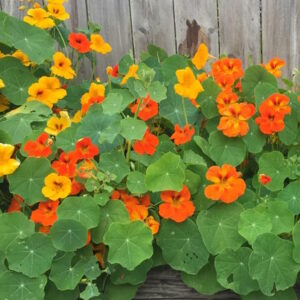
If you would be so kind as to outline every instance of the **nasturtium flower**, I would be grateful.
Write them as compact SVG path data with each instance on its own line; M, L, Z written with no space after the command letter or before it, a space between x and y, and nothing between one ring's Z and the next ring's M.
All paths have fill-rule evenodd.
M86 53L90 51L90 42L86 36L87 35L85 35L81 33L77 33L71 32L68 38L70 47L74 48L75 49L79 52L82 53Z
M42 193L45 197L50 199L51 200L55 201L59 199L63 199L67 197L71 192L71 188L72 184L70 179L68 177L64 176L57 175L56 173L50 173L44 180L44 186L42 189Z
M106 68L106 72L108 76L109 75L113 77L118 77L118 64L117 64L115 65L114 66L114 67L109 66Z
M214 57L209 54L208 47L203 43L201 43L197 51L192 59L192 63L193 63L197 70L199 70L204 67L206 63L209 58L213 58Z
M99 154L99 150L97 145L93 144L91 139L88 137L84 137L76 142L75 148L76 150L76 155L77 155L79 159L90 159Z
M274 112L279 113L284 115L292 113L291 112L291 107L289 106L289 102L290 100L288 96L279 93L275 93L275 94L270 95L267 99L262 102L261 107L267 106L265 107L267 108L274 111Z
M203 72L203 73L197 75L197 80L201 83L208 78L208 77L207 73Z
M13 154L15 148L13 145L0 143L0 177L6 175L12 174L18 168L20 164L20 162L15 159L11 158Z
M178 124L175 124L174 131L170 138L173 140L176 145L179 145L184 144L190 141L195 132L195 130L193 126L189 124L185 125L182 129Z
M51 72L56 75L62 77L66 79L72 79L74 78L76 74L72 67L72 63L70 59L65 56L63 52L56 52L53 56L54 65L51 68Z
M72 180L72 184L71 191L70 195L77 195L82 191L84 190L84 186L81 182L77 181L73 178Z
M38 157L36 158L43 157L47 157L52 154L51 147L52 141L47 133L44 132L35 139L37 140L31 140L27 141L23 148L24 152L26 152L29 157Z
M264 64L263 66L266 70L277 78L280 78L282 73L281 69L284 65L285 67L285 61L277 57L273 57L275 58L270 59L268 63Z
M220 92L216 99L217 105L218 110L220 114L225 110L232 104L238 102L238 96L230 90L226 90L221 92Z
M81 98L81 110L82 114L86 114L89 109L91 105L99 103L97 104L99 104L103 102L104 101L105 93L105 86L101 84L93 83L91 83L90 87L88 92L84 93Z
M195 207L193 203L190 199L191 197L189 189L184 185L182 190L180 192L172 191L163 191L160 196L163 203L159 207L159 215L165 219L170 219L176 222L182 222L193 215L195 210Z
M33 210L30 218L34 223L38 223L44 226L51 226L56 222L57 218L57 214L56 212L59 205L59 201L48 201L46 202L40 202L37 209Z
M29 58L25 53L20 50L17 50L11 55L21 61L23 65L27 67L31 65L33 65L35 64L31 62Z
M21 211L22 204L24 201L24 199L19 195L14 195L11 200L9 207L8 206L7 212L10 213L14 212Z
M126 84L129 78L133 78L137 79L139 78L137 73L138 69L138 65L134 64L130 66L128 71L126 75L122 78L122 80L120 84L122 85Z
M0 80L0 88L4 88L5 86L4 82L1 78Z
M235 168L231 165L227 164L223 164L221 167L217 166L213 166L209 168L206 174L206 178L213 183L205 187L204 193L207 198L215 201L219 200L225 203L231 203L235 201L244 194L246 187L245 181L241 178L241 173L237 172Z
M25 16L23 20L27 23L34 26L38 27L42 29L49 29L55 26L55 25L54 21L50 18L50 14L45 10L41 8L37 7L39 8L33 8L28 10L27 12L27 16Z
M174 87L175 92L182 97L192 99L196 99L199 93L203 91L205 91L204 90L200 82L196 79L194 74L191 68L189 67L184 68L186 69L181 69L176 71L176 76L179 83L175 84Z
M243 103L232 103L227 108L222 110L220 121L217 129L223 132L224 135L230 137L245 136L249 130L249 126L247 120L251 118L255 113L255 107L253 104Z
M96 165L95 164L92 160L86 159L80 163L76 171L76 176L80 177L85 179L93 177L95 172L97 169Z
M61 113L60 111L60 117L56 116L51 117L47 122L47 127L45 128L45 132L49 133L48 134L56 136L57 135L61 132L67 128L71 126L71 121L66 111L62 111Z
M107 250L105 244L101 243L96 245L92 244L93 251L95 256L101 267L103 270L105 267L105 260L104 260Z
M68 2L68 0L47 0L48 4L58 4L62 5L64 2Z
M90 48L95 51L102 54L106 54L112 51L112 49L110 45L106 42L104 41L103 37L99 34L91 34L90 38L91 40Z
M47 6L48 13L54 18L60 20L60 21L64 21L70 18L70 16L66 11L63 5L62 4L54 3L49 3Z
M0 112L3 112L9 109L10 103L6 97L4 95L0 94Z
M153 235L157 234L159 230L160 224L157 220L155 220L153 216L148 216L144 221L146 225L150 228Z
M139 140L134 143L133 146L134 151L138 154L141 155L147 154L148 155L153 155L156 151L156 147L158 146L159 142L159 141L158 137L150 132L150 128L147 128L147 129L142 140Z
M265 174L259 174L258 177L259 184L260 182L262 185L266 185L267 183L271 182L272 178L271 180L271 177Z
M74 115L72 119L72 123L79 123L82 119L82 113L81 111L77 111Z
M58 160L52 162L51 167L60 175L64 176L71 177L75 176L76 168L76 164L79 159L76 151L71 151L67 153L63 152L61 153Z
M216 79L215 80L216 82L220 88L224 91L231 91L234 83L235 81L234 77L233 77L230 75L221 75Z
M138 117L144 121L146 121L150 119L158 114L158 103L154 101L154 100L150 98L150 95L148 95L144 98L142 98L142 102L140 103L141 100L139 99L133 104L130 107L131 112L135 114L137 109L139 109L138 112Z

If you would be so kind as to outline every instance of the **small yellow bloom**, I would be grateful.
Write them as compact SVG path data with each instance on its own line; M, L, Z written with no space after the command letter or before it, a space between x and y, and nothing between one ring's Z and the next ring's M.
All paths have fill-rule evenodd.
M70 16L66 11L63 5L62 4L54 3L49 3L47 7L49 14L54 18L59 20L64 21L70 18Z
M102 54L106 54L112 51L112 49L110 45L106 42L104 41L103 37L99 34L91 34L90 38L91 42L90 48L93 50Z
M208 49L206 45L202 43L203 44L200 44L198 49L196 53L192 59L192 62L198 70L199 70L204 67L206 63L209 58L213 58L214 57L210 55L208 51Z
M14 147L15 148L13 145L5 144L0 143L0 177L6 175L12 174L18 167L20 164L20 162L15 159L12 159L11 157L14 151Z
M82 113L80 110L76 112L73 117L72 122L75 123L79 123L82 119Z
M22 5L18 7L18 10L23 11L27 8L25 5Z
M54 65L51 68L52 73L58 76L62 77L66 79L73 79L76 74L74 70L73 70L71 66L72 64L71 60L65 56L63 52L56 52L53 56Z
M208 78L208 77L207 73L203 72L203 73L197 75L197 80L201 83Z
M48 134L56 136L57 135L61 132L67 128L71 126L71 121L67 112L66 111L62 111L61 113L60 111L60 117L54 116L49 119L47 123L47 127L45 128L45 132L49 133Z
M107 75L112 75L113 69L111 66L107 66L106 71Z
M54 201L65 198L71 193L71 181L68 177L64 176L60 176L55 173L50 173L44 180L45 185L42 189L42 194L47 198Z
M0 89L5 87L5 85L2 79L0 79Z
M132 78L138 79L138 75L136 73L138 70L138 65L134 64L130 66L128 71L127 73L123 78L121 82L121 85L127 84L125 83L127 82L129 78L134 77Z
M95 79L97 83L100 83L101 81L100 75L99 77L98 75Z
M12 55L14 57L20 60L24 66L29 66L31 65L31 61L29 59L27 55L20 50L16 50Z
M105 86L101 84L91 83L89 90L89 92L84 93L81 98L81 104L87 104L91 98L104 97L105 93Z
M59 4L61 5L65 2L69 2L66 0L67 1L63 0L47 0L48 4Z
M23 21L31 25L44 29L48 29L54 27L55 25L54 21L50 18L49 19L50 14L45 10L41 8L36 8L32 9L29 9L27 13L28 15L24 17Z
M0 94L0 112L3 112L9 109L9 106L10 104L8 100L4 95Z
M196 99L199 93L203 91L204 90L200 82L196 79L192 70L188 67L184 68L186 69L177 70L176 72L177 80L180 82L177 84L175 84L174 88L176 93L181 96L187 98L192 99Z

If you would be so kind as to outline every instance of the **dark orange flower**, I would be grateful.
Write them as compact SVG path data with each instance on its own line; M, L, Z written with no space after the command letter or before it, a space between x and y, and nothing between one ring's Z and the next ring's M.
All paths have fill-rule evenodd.
M271 177L267 175L263 174L259 174L258 178L260 183L263 185L265 185L270 182L271 182Z
M76 151L71 151L67 153L66 152L62 152L59 157L59 160L55 161L51 164L51 167L60 175L69 177L73 177L75 174L76 168L76 164L79 159L79 158Z
M153 235L157 233L158 233L160 225L160 223L159 222L155 220L153 216L149 216L144 220L146 221L144 221L147 226L151 229Z
M93 251L102 269L104 269L105 268L104 259L107 249L105 245L102 243L95 245L92 244Z
M138 117L144 121L146 121L150 119L158 114L158 103L151 99L149 95L146 96L146 97L142 99L142 103L140 105L140 99L137 99L136 103L130 106L131 112L135 114L138 107L139 107Z
M226 108L222 110L222 116L218 125L217 129L222 131L224 135L229 137L244 136L248 133L249 129L249 124L248 126L247 120L252 117L255 113L255 107L253 104L243 103L233 103Z
M229 203L233 202L239 198L240 196L244 194L246 187L245 181L239 177L242 175L232 166L224 163L221 167L217 166L213 166L209 168L206 174L206 179L214 183L205 187L204 193L207 198L214 200L221 200L222 202Z
M51 226L41 226L40 225L39 230L40 233L49 234L50 232Z
M110 75L113 77L118 77L118 64L116 64L112 69L111 67L111 72L109 72L109 76Z
M94 174L97 169L97 168L93 161L91 160L84 160L83 163L82 161L76 171L76 175L80 177L81 178L91 178Z
M52 200L45 202L40 202L37 209L32 211L31 216L31 218L30 218L33 222L42 224L44 226L52 226L57 219L57 216L56 211L59 205L59 201L50 201Z
M88 230L86 243L85 246L89 245L89 244L91 241L91 234L90 230Z
M47 157L52 153L51 148L52 141L47 133L43 132L35 141L31 140L27 141L23 148L29 157L38 157L36 158L43 157Z
M170 219L176 222L182 222L186 220L186 219L194 214L195 208L193 203L190 199L191 196L187 186L184 185L182 190L180 192L172 191L164 191L160 194L161 199L164 203L160 204L159 209L159 215L166 219Z
M133 147L134 151L140 155L145 155L143 154L152 155L154 154L159 143L159 141L158 137L150 133L150 128L147 128L147 129L142 140L136 141L133 145Z
M285 67L285 61L277 57L273 57L268 63L262 66L268 71L268 72L272 74L276 77L278 78L281 77L281 69L284 65Z
M238 81L235 85L235 87L234 88L240 92L242 92L242 86L241 81Z
M212 66L212 72L213 76L217 82L220 76L225 76L233 78L233 82L234 81L242 77L244 73L243 70L242 66L242 62L240 59L234 58L221 58L213 63Z
M232 87L234 83L234 79L233 77L229 75L230 76L225 75L221 75L216 79L215 80L222 90L227 91L231 91Z
M97 146L93 144L91 139L88 137L84 137L86 138L83 138L78 141L77 142L75 146L77 155L78 155L79 159L90 159L99 154L99 150Z
M86 53L90 51L90 42L86 36L84 34L80 33L76 33L72 32L69 36L69 45L76 50L81 53Z
M231 104L238 102L238 96L230 90L226 90L219 93L219 94L216 99L218 109L220 114L221 114L223 110L226 110L229 106Z
M7 213L18 212L16 211L21 211L21 207L23 202L24 202L24 200L21 196L17 195L14 195L9 206L7 211L9 212Z
M279 113L283 115L290 114L291 110L291 106L290 108L289 103L290 100L288 96L279 93L275 93L270 96L265 100L262 102L261 107L266 105L266 109L268 109L272 110L277 113Z
M74 179L72 179L72 183L70 196L71 195L77 195L82 191L84 190L84 186L83 184L79 182Z
M195 132L195 129L189 124L185 125L183 129L177 124L176 123L174 130L175 130L171 137L172 141L173 140L176 145L184 144L190 141Z

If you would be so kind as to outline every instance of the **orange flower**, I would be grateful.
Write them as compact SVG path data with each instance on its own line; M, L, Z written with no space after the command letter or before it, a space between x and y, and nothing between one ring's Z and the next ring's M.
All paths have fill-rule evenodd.
M139 78L137 74L136 73L138 70L138 65L134 64L130 66L128 71L126 75L122 78L122 80L120 84L122 85L126 84L129 78L133 78L137 79Z
M259 174L258 178L260 183L263 185L265 185L270 182L271 182L271 177L264 174Z
M39 230L40 233L49 234L50 232L51 226L41 226L40 225Z
M114 77L118 77L118 64L114 65L114 67L108 66L106 69L106 73L111 76Z
M149 216L144 220L146 221L144 221L147 226L151 229L153 235L155 235L159 230L160 224L159 222L155 220L153 216Z
M238 102L238 96L230 90L231 91L226 90L228 91L224 91L220 92L216 99L218 109L220 114L222 114L223 110L226 110L230 105L231 104Z
M87 35L85 35L81 33L77 33L71 32L68 38L69 40L69 45L76 50L81 53L86 53L90 51L90 42L86 36Z
M75 174L81 178L90 178L94 176L94 171L98 169L92 160L83 160L85 161L81 162Z
M89 90L89 92L83 94L81 98L81 103L82 107L81 110L83 114L87 113L87 112L91 105L97 103L101 103L104 101L105 93L105 86L101 84L91 83Z
M51 72L56 75L62 77L66 79L72 79L74 78L76 74L75 72L72 68L72 63L70 59L65 56L63 52L56 52L53 56L54 65L51 68Z
M76 154L77 154L79 159L90 159L99 154L99 150L97 146L93 144L91 139L88 136L77 141L75 146L76 150Z
M248 126L247 120L252 117L255 113L255 107L253 104L243 103L234 103L229 105L227 109L223 109L222 112L219 124L217 129L222 131L224 135L229 137L244 136L248 133L249 129L249 124Z
M227 91L230 92L235 81L233 77L229 75L221 75L216 79L215 80L216 82L223 91Z
M0 177L6 175L8 175L14 173L17 168L19 167L20 163L20 162L15 159L11 158L14 152L15 148L13 145L0 143Z
M150 133L150 128L147 128L147 129L142 140L136 141L133 145L133 147L134 151L140 155L145 155L143 154L152 155L154 154L159 143L159 141L158 137Z
M281 76L281 69L284 65L285 67L285 61L277 57L273 57L275 58L270 59L268 63L262 66L267 70L267 71L275 76L275 77L280 78Z
M187 186L184 185L182 190L180 192L172 191L163 191L161 194L161 199L164 203L159 205L159 215L166 219L170 219L176 222L182 222L186 220L186 219L194 214L195 208L193 203L190 199L191 196Z
M101 243L97 245L92 244L94 254L96 257L102 269L104 269L105 268L104 259L105 254L107 250L106 246L102 243Z
M268 97L261 105L261 106L265 106L269 108L268 109L272 110L276 113L279 113L283 115L290 114L291 111L291 107L288 105L290 100L288 96L279 93L275 93Z
M71 190L71 181L68 177L64 176L60 176L55 173L51 173L45 178L44 182L45 186L42 189L42 193L45 197L50 199L54 201L65 198L70 194Z
M174 132L171 137L171 138L177 146L178 145L184 144L190 141L195 132L195 129L189 124L185 125L183 129L177 124L175 124Z
M72 180L72 184L71 191L70 195L77 195L82 191L84 190L84 185L82 183L77 181L73 178Z
M20 50L16 50L12 55L14 57L20 60L21 61L23 65L29 67L27 66L33 65L29 59L29 57L24 53Z
M220 199L222 202L229 203L233 202L239 198L240 196L244 194L246 187L245 181L240 178L241 173L237 172L233 166L227 164L223 164L221 167L217 166L213 166L209 168L206 174L206 179L214 183L205 187L204 193L206 197L215 201Z
M11 200L10 204L7 211L9 212L7 213L18 212L16 211L21 211L21 207L23 202L24 202L24 200L21 196L17 195L14 195L12 199Z
M234 79L232 80L234 81L243 76L244 73L242 67L242 62L240 59L232 58L221 58L212 64L212 72L213 76L217 82L219 82L219 78L224 76L230 78Z
M51 148L52 140L50 139L48 134L43 132L41 135L36 138L36 140L30 140L26 142L23 149L27 154L30 157L38 157L36 158L43 157L47 157L52 154Z
M200 82L196 79L194 74L191 68L187 67L185 69L181 69L176 71L176 76L179 83L175 84L174 87L175 92L182 97L192 99L196 99L199 93L204 91L204 90Z
M213 58L214 57L209 54L207 46L205 44L201 43L196 53L192 59L192 63L193 63L197 70L199 70L204 67L206 63L209 58Z
M50 18L49 19L50 14L46 11L43 9L38 7L38 8L29 9L27 12L27 16L25 16L23 20L27 23L34 26L44 29L48 29L54 27L55 25L54 21Z
M57 218L57 216L56 211L59 205L59 201L49 201L45 202L40 202L37 209L32 211L31 216L30 218L33 222L42 224L44 226L51 226L56 222Z
M203 72L203 73L197 75L197 80L201 83L208 78L208 77L207 73Z
M59 160L52 162L51 167L60 175L69 177L73 177L75 174L76 168L76 164L79 158L78 157L76 152L75 151L71 151L67 153L66 152L62 152L59 157Z
M91 34L90 39L91 39L91 43L90 48L95 51L105 55L106 54L110 52L111 52L112 48L111 47L108 43L104 41L103 37L99 34Z
M131 112L135 114L138 107L139 107L138 116L138 117L144 121L146 121L150 119L158 114L158 103L151 99L149 94L146 97L142 99L142 103L140 105L140 99L137 99L136 103L132 104L130 107Z

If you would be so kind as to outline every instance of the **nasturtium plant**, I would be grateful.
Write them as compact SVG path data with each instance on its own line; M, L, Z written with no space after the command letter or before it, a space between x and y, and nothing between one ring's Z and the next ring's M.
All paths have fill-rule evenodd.
M252 64L244 70L242 61L238 58L212 56L204 42L187 55L171 54L152 44L137 58L132 50L106 69L106 76L99 77L97 63L113 50L108 41L103 38L100 25L88 21L88 27L70 31L66 20L70 18L63 1L48 0L37 3L26 1L25 16L22 21L0 11L0 299L43 300L93 300L134 300L138 288L146 281L148 272L158 266L166 265L180 272L183 282L203 295L213 295L223 290L231 290L243 299L296 299L294 289L300 270L300 133L300 86L298 80L280 78L285 61L276 57L259 65ZM80 69L83 64L93 66L88 74Z

